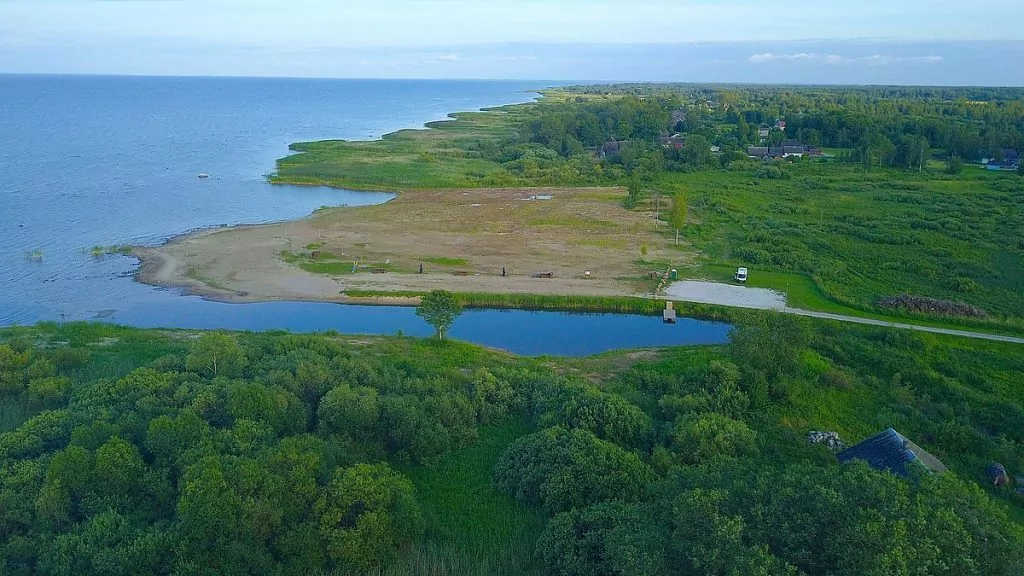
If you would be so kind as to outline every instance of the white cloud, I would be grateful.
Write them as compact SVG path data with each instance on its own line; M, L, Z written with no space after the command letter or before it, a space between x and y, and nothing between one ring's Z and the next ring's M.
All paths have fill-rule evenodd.
M877 54L869 56L848 57L832 54L806 53L806 52L787 54L776 54L768 52L750 55L747 59L748 62L758 64L792 61L813 62L823 62L829 64L851 64L880 65L912 63L932 64L942 62L944 57L935 55L927 56L893 56Z
M436 57L437 61L452 62L460 60L459 56L455 54L446 54Z

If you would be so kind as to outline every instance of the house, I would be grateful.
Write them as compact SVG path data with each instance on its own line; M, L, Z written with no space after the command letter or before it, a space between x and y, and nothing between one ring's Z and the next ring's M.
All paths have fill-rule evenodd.
M990 159L985 162L986 169L991 170L1001 170L1010 171L1017 170L1020 165L1020 158L1018 152L1013 149L1003 149L999 151L1003 160Z
M686 136L678 133L668 137L663 137L661 140L662 146L666 148L673 148L678 150L683 148L685 144L686 140Z
M775 122L774 127L779 130L781 131L785 131L787 125L785 121L780 119Z
M815 158L820 158L823 156L823 152L820 149L813 147L808 146L806 153L805 151L805 156Z
M761 159L769 156L769 148L761 146L748 146L747 153L748 157L754 158Z
M770 128L763 126L759 128L758 135L760 138L764 139L768 138L768 137L770 133Z
M783 157L796 156L802 157L808 149L802 145L783 145Z
M609 157L618 155L624 147L627 141L607 141L601 148L600 153L602 157Z
M906 477L911 469L907 466L919 465L929 472L940 473L946 471L946 467L936 458L891 428L884 431L853 446L837 454L838 460L843 463L848 463L854 460L863 460L873 469L888 471L901 477Z

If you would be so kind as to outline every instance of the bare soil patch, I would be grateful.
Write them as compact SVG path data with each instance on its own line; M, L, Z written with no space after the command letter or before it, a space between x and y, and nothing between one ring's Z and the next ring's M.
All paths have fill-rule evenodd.
M211 230L179 238L161 247L135 250L143 263L137 278L151 284L183 287L190 292L226 301L291 300L348 301L346 289L398 292L443 289L466 292L524 293L575 295L631 295L643 288L642 278L656 267L639 263L642 244L647 247L649 261L683 260L682 253L668 245L653 214L626 210L620 205L626 191L613 188L548 188L426 191L407 192L385 205L321 210L307 219L285 223ZM551 272L551 279L534 276Z

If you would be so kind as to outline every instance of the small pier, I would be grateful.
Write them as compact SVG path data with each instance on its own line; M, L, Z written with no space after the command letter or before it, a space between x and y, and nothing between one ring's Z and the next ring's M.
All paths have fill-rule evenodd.
M676 312L674 309L674 303L669 300L666 304L666 308L663 312L663 319L664 323L671 324L675 324L677 321Z

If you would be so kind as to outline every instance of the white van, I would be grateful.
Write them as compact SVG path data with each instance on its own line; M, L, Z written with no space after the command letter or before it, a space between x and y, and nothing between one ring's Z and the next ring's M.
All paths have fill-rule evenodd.
M748 269L744 267L740 267L737 271L735 276L735 280L740 283L746 283L748 275Z

